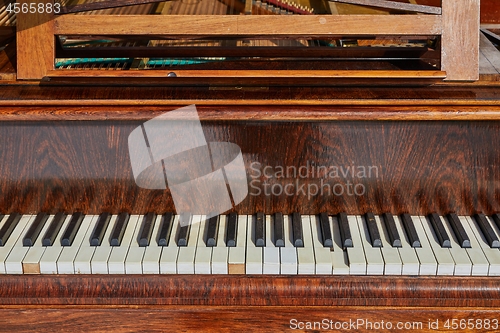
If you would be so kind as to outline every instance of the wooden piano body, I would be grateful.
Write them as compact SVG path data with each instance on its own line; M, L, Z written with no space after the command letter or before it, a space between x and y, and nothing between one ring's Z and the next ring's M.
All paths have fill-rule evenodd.
M376 166L380 172L375 178L350 175L336 181L361 183L367 191L361 196L291 196L263 195L249 196L233 210L240 214L267 213L336 214L343 211L350 214L381 213L424 215L428 213L470 215L477 213L493 214L500 211L500 89L494 61L478 82L468 83L448 82L425 85L418 81L381 78L377 81L333 80L326 86L257 85L231 86L226 78L223 85L173 86L156 74L146 80L116 77L94 78L85 73L75 77L58 79L48 73L54 69L53 37L58 19L18 32L17 49L23 51L16 57L4 50L0 58L17 60L17 81L6 71L0 84L0 213L79 212L89 214L129 212L134 214L161 213L174 209L169 191L140 189L134 182L127 147L127 138L132 129L153 117L186 105L196 104L207 140L234 142L241 147L247 169L253 161L268 166L306 166L311 163L327 166ZM0 275L0 331L118 331L178 332L185 331L229 332L237 330L261 332L287 331L293 328L303 331L391 331L386 323L406 323L410 332L446 331L445 322L478 322L470 332L491 331L495 326L485 327L486 319L493 326L500 306L499 278L494 276L416 276L262 275L25 275ZM39 66L21 67L30 53ZM39 43L39 36L48 37L49 46ZM318 182L317 177L305 178L304 184ZM278 184L291 179L274 179ZM456 2L442 0L451 6ZM465 80L475 79L467 74Z

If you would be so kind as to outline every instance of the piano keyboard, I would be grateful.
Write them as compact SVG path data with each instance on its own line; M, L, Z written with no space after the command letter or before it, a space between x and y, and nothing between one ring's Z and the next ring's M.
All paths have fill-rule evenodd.
M362 216L340 214L331 216L324 213L317 215L284 214L226 215L207 219L199 215L149 214L138 216L125 213L92 215L59 213L54 215L43 213L35 215L12 214L6 216L0 215L0 273L7 274L275 274L292 275L296 274L347 275L431 275L500 276L500 215L487 216L480 214L471 217L452 214L441 216L434 214L427 216L394 215L387 213L380 216L369 213Z

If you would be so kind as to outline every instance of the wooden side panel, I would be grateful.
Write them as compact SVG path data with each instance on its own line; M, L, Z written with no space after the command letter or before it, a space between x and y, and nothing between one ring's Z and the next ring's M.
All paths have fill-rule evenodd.
M17 17L17 79L38 80L43 78L48 70L54 69L55 43L53 28L53 14L46 12L48 7L44 7L45 13L20 13ZM36 4L53 4L54 0L39 0ZM21 6L25 4L29 5L32 1L26 0L18 0Z
M479 20L480 0L442 0L442 7L443 30L442 35L442 62L441 69L447 72L447 80L452 81L473 81L479 79Z

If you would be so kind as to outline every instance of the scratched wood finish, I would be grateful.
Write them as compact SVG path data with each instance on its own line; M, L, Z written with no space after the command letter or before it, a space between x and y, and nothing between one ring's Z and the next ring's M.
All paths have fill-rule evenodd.
M192 16L186 15L177 15L169 16L168 20L160 16L145 16L135 15L102 17L95 15L64 15L55 18L55 34L64 34L91 35L96 34L96 27L101 27L98 34L122 35L126 34L137 35L146 35L150 34L163 35L167 32L169 37L209 36L245 36L276 37L280 36L291 37L304 37L370 35L439 35L441 31L441 16L427 15L420 16L406 15L380 16L368 15L338 16L325 15L285 16L272 15L252 16L231 15L223 16L201 15ZM104 29L103 21L106 25Z
M54 68L55 44L55 40L53 32L53 14L45 13L42 14L20 13L17 16L16 38L17 44L17 79L26 80L32 80L41 79L47 71ZM53 0L41 0L37 3L44 4L53 4ZM21 5L25 3L29 6L30 1L26 0L18 0Z
M201 121L207 141L233 142L241 147L248 174L247 179L262 191L249 188L250 195L234 209L240 213L251 214L257 211L290 213L296 211L306 214L347 212L353 214L390 212L395 213L427 214L433 212L444 214L451 212L468 215L478 212L492 213L500 211L500 153L496 146L500 139L500 122L458 121L413 122L409 121L259 121L250 119L245 121ZM142 189L136 186L132 174L127 142L128 135L142 121L122 120L107 121L3 122L0 127L0 136L3 144L0 148L0 211L4 213L18 211L23 213L45 211L53 213L58 211L94 213L127 211L132 213L163 212L175 209L168 191ZM312 174L312 165L338 168L338 175L328 176L325 181L332 188L323 195L305 192L309 186L320 186L322 177ZM309 168L306 176L267 177L262 174L266 165L275 170L279 167ZM360 176L353 170L359 166L374 167L372 175ZM296 190L295 195L280 194L278 189L293 183ZM362 195L349 195L348 187L357 184ZM277 190L269 194L273 185ZM333 187L339 185L334 195Z
M442 26L443 30L441 44L441 69L447 72L447 76L446 80L452 81L457 80L473 81L479 79L479 22L480 0L464 0L459 2L454 0L442 0Z

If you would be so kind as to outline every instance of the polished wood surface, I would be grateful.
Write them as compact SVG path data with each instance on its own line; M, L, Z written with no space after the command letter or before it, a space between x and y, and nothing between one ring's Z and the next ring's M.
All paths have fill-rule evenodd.
M354 326L356 332L369 332L367 322L378 323L406 323L412 332L446 332L445 324L448 319L498 320L497 308L500 304L500 289L495 278L446 277L345 277L313 276L292 277L274 276L170 276L166 275L70 276L2 276L3 287L0 293L0 312L3 318L0 331L19 332L56 330L63 332L75 331L96 332L160 331L179 332L232 332L239 329L246 332L277 331L287 331L303 322L308 323L321 322L326 318L328 323L356 322L360 326ZM486 332L492 329L479 328L469 332ZM303 326L299 331L314 331ZM391 331L385 328L376 332Z

